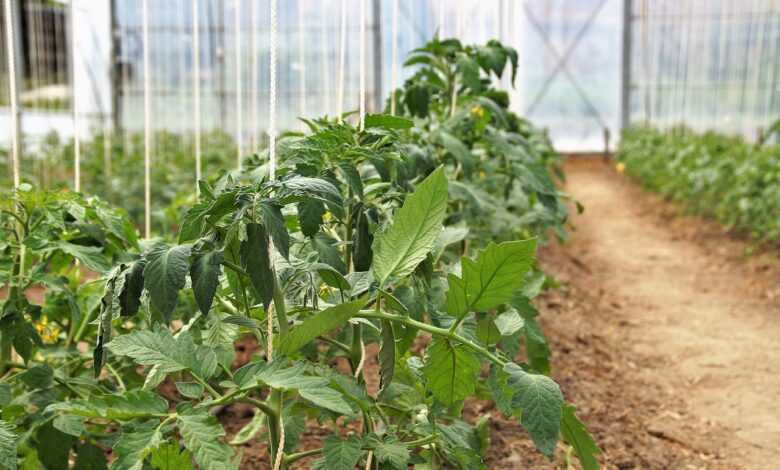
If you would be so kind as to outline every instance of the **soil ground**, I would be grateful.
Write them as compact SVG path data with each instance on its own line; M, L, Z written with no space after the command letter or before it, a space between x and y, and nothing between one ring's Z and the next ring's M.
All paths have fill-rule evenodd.
M570 243L543 250L544 267L559 278L568 289L548 295L545 317L548 334L557 343L554 363L569 399L580 406L582 416L596 433L604 452L604 462L608 468L771 468L780 448L780 263L773 248L746 255L751 246L742 238L730 234L714 222L684 215L681 208L644 191L599 159L573 159L566 164L567 191L586 207L585 213L573 218L575 228ZM593 369L585 374L572 369L579 363L592 364ZM572 337L577 340L571 352L566 349Z
M561 283L562 288L544 293L538 301L542 321L553 351L553 373L568 401L573 402L603 451L600 457L603 469L773 469L780 450L780 264L776 248L755 251L746 257L750 244L711 221L685 215L681 208L645 191L598 158L576 158L566 163L567 191L586 207L585 214L572 216L573 229L569 243L548 245L539 252L544 269ZM472 419L490 412L492 446L486 460L490 469L561 468L566 456L562 445L554 463L540 457L517 422L501 417L490 402L474 400L466 405L466 416ZM220 416L232 435L251 419L251 411L231 406ZM265 449L254 440L243 448L248 468L267 468ZM316 448L327 431L314 425L302 438L302 449ZM255 347L251 343L238 345L245 358ZM370 360L366 372L375 374L376 365ZM298 468L308 468L309 460Z

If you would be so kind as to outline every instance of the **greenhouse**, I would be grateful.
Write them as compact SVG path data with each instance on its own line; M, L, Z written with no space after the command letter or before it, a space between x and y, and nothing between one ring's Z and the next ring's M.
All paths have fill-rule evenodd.
M297 469L360 470L517 469L768 469L780 450L780 0L0 0L0 418L0 469L148 470Z

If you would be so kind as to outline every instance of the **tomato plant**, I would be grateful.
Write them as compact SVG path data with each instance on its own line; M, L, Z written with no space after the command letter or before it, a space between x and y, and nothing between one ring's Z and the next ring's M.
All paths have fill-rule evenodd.
M597 468L597 447L550 374L550 351L532 302L547 283L535 260L536 247L549 230L564 236L565 198L554 186L555 155L544 135L510 112L489 84L491 73L500 76L508 59L514 74L513 52L493 41L483 48L454 45L457 53L442 56L453 84L477 78L484 88L456 86L430 90L428 114L368 115L362 131L346 121L327 119L306 120L310 131L281 138L276 180L268 180L265 154L249 158L243 172L226 172L200 183L200 199L182 215L176 238L127 242L101 271L81 343L92 345L92 357L69 341L49 345L36 341L22 362L10 362L0 390L0 462L10 467L22 465L64 468L73 457L77 465L117 469L234 468L240 465L239 445L253 439L266 443L274 467L288 468L315 456L314 468L345 469L482 468L489 439L486 416L471 424L461 417L466 399L489 396L504 415L516 417L540 452L552 458L561 439L570 445L585 469ZM254 417L230 442L215 412L238 402L252 406ZM299 449L301 432L316 421L331 429L319 448ZM246 364L236 364L235 341L248 335L259 344L258 352ZM77 270L78 251L62 262ZM465 75L461 65L468 59L479 65ZM426 49L457 42L434 40ZM173 387L176 394L162 393L161 383ZM497 54L506 56L499 72Z
M683 204L693 212L713 217L730 228L750 234L759 243L776 242L780 236L780 145L753 145L740 138L710 132L698 134L686 129L677 129L667 132L638 126L624 132L616 158L626 165L626 171L641 181L647 187Z

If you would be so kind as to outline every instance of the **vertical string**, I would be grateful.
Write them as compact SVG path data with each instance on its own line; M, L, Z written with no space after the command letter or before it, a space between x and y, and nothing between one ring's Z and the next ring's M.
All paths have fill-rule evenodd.
M303 118L307 116L306 108L307 108L306 97L306 74L305 51L304 7L303 0L298 0L297 3L298 39L299 45L299 56L298 56L300 79L299 85L300 101L300 113Z
M201 97L200 85L201 87L200 62L200 33L199 29L200 25L199 16L199 0L192 0L193 18L193 80L194 84L193 88L194 106L195 158L196 194L199 194L199 182L201 178Z
M20 183L19 157L19 136L17 131L19 126L18 105L17 98L16 67L15 54L16 56L15 29L15 21L12 2L14 0L5 0L5 23L7 51L6 50L9 75L9 98L11 109L11 141L12 175L14 188L18 187Z
M321 42L322 68L323 92L322 96L324 107L323 105L324 110L323 114L327 116L331 112L330 101L331 88L330 85L329 65L330 51L328 41L328 15L324 13L327 9L327 0L322 0L321 29Z
M270 59L269 100L269 125L268 129L269 143L269 178L275 181L276 161L276 151L275 147L276 131L276 104L277 72L276 68L277 64L277 0L270 0L271 5L270 14Z
M250 31L251 71L250 75L251 87L251 100L252 104L251 113L251 129L250 138L251 152L254 153L258 150L259 142L258 136L259 130L259 114L258 81L258 54L257 33L256 29L257 21L257 0L250 0L250 21L251 19Z
M144 193L145 215L145 238L151 238L151 119L150 112L151 106L150 85L151 79L149 53L148 1L149 0L142 0L142 20L144 79Z
M346 44L346 0L341 0L340 5L340 24L339 47L339 78L337 100L337 118L340 123L342 119L344 100L345 74Z
M359 50L359 127L360 131L364 130L366 109L366 68L365 64L366 60L366 40L365 36L366 24L365 6L366 0L360 0L360 27Z
M71 0L70 6L71 26L71 42L72 54L71 77L71 99L74 147L74 190L79 193L81 189L81 173L80 164L81 157L79 127L80 127L79 116L78 98L76 94L76 70L79 45L77 37L77 22L75 16L75 0Z
M398 84L398 61L397 57L398 53L398 24L399 0L393 0L392 21L391 50L391 114L395 116L397 107L396 98L396 91Z
M269 139L269 178L271 181L275 180L276 162L275 142L276 136L276 96L277 78L276 74L277 62L277 0L270 0L270 46L269 109L269 127L268 131ZM279 441L276 447L276 456L273 468L275 470L280 470L283 460L285 436L282 415L279 416ZM273 327L274 317L273 312L276 307L275 302L267 313L268 325L267 323L268 333L267 358L270 363L273 359ZM277 282L274 278L273 282Z
M450 115L453 116L455 115L457 104L457 91L458 87L457 76L456 74L453 79L451 102L451 110ZM461 30L462 26L461 22L462 18L461 12L461 8L456 8L456 34L459 38L462 32Z
M241 0L235 0L234 11L235 30L236 50L235 54L236 68L236 108L237 130L236 138L237 156L237 167L240 172L242 168L243 134L243 121L242 98L242 62L241 39Z

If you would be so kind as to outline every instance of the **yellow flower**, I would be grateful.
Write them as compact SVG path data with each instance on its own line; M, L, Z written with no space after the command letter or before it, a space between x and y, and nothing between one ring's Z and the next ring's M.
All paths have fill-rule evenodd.
M625 169L625 164L622 162L618 163L617 162L616 169L619 173L624 173Z
M42 317L39 321L34 323L34 327L45 343L56 343L59 337L61 331L59 327L55 324L49 324L47 317Z
M476 118L480 118L484 117L484 111L482 107L480 106L474 106L471 110L472 115Z

